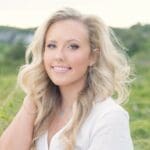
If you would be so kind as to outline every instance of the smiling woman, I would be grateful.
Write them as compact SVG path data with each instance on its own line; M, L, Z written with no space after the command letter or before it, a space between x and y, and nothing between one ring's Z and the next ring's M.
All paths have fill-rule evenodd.
M117 50L111 41L110 36L109 29L98 17L87 15L83 15L71 8L67 8L58 11L45 22L36 32L33 41L27 50L26 56L27 64L21 67L18 78L19 83L26 94L23 104L13 121L0 138L0 149L10 150L16 150L20 149L25 150L33 149L40 150L121 150L133 150L132 140L131 139L129 125L129 117L127 111L122 107L119 104L123 103L128 97L127 87L129 82L130 68L126 59L126 58L121 51ZM29 61L32 56L31 62Z

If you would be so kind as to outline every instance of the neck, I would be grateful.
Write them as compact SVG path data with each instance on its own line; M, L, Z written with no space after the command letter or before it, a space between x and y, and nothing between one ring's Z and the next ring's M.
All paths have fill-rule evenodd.
M67 108L72 108L73 105L75 101L77 101L79 93L84 87L85 83L85 77L83 80L83 77L80 81L76 82L73 84L71 84L66 86L62 86L58 87L60 88L60 90L62 97L62 104L61 109L64 110L69 109Z

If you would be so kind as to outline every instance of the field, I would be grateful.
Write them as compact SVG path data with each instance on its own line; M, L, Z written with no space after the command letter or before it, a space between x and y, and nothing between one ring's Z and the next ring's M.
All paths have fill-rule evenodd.
M146 51L148 52L141 52L136 54L133 59L133 62L135 62L136 74L136 79L133 84L131 93L130 100L126 106L126 107L130 114L131 124L130 123L131 128L131 132L133 139L135 147L135 150L149 150L150 148L150 116L149 118L150 110L150 59L149 61L150 52Z
M149 51L145 51L143 52L141 51L132 57L132 63L134 64L135 68L136 79L133 83L131 90L130 98L127 104L124 106L128 111L130 115L130 120L131 134L133 139L135 150L149 150L150 148L150 116L149 118L150 110L150 61L149 59L150 53ZM3 131L8 125L16 113L20 106L22 102L24 96L23 92L18 88L20 87L16 87L17 73L19 69L21 62L11 62L7 61L7 63L1 63L0 66L0 120L0 135Z

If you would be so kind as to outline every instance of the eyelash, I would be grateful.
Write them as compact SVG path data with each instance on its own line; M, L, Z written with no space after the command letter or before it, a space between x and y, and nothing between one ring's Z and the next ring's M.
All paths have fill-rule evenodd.
M71 49L78 49L79 47L79 45L75 44L74 44L69 45L73 48Z
M54 46L56 49L56 45L54 44L48 44L47 47L50 48L51 48L52 45L54 49Z
M75 44L72 44L67 47L72 47L73 50L75 50L79 48L79 45ZM50 48L56 48L56 45L54 44L48 44L47 47Z

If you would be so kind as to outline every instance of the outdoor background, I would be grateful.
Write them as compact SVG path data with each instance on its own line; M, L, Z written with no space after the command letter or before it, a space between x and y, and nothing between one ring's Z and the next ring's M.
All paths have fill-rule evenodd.
M12 4L8 0L2 1L0 0L1 5L0 6L0 135L8 125L15 115L19 108L22 102L24 95L20 88L16 88L17 75L20 67L24 62L24 57L25 51L28 45L31 41L36 27L42 23L44 19L57 9L63 6L68 6L73 7L83 12L92 13L100 16L113 30L120 41L126 48L126 52L128 53L136 78L131 87L131 92L129 100L123 107L128 110L130 117L130 122L131 134L133 139L135 150L150 150L150 116L149 118L150 110L150 12L149 8L150 4L147 0L139 0L138 2L134 0L129 2L127 1L112 0L110 3L108 0L102 1L104 0L92 0L92 5L89 1L81 0L82 1L76 0L77 1L71 0L70 1L64 0L58 0L49 2L49 6L47 0L43 1L39 0L36 4L34 0L30 1L26 0L26 3L23 1L14 0ZM31 1L35 3L34 8L30 5ZM85 1L86 3L86 7L84 7ZM49 12L47 8L51 8Z

